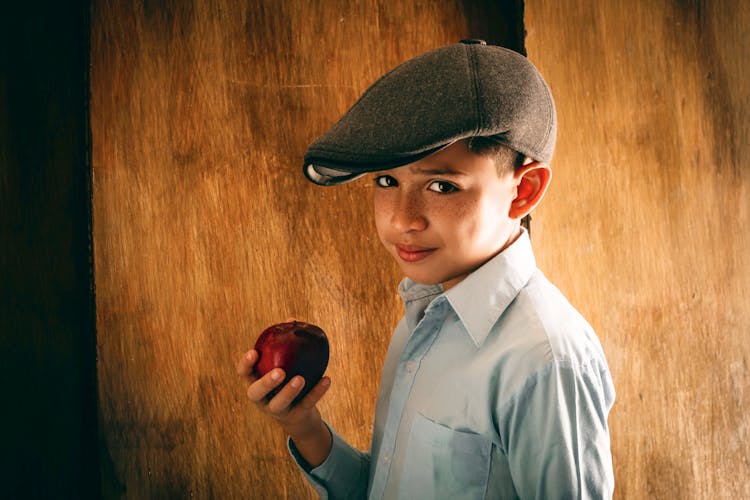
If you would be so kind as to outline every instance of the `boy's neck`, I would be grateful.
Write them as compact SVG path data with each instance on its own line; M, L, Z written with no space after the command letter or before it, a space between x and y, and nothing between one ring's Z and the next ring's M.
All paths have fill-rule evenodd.
M495 253L491 255L479 265L468 273L457 277L442 283L443 290L447 291L455 286L477 269L501 253L515 242L520 237L524 230L519 223L511 233L511 236L501 248Z

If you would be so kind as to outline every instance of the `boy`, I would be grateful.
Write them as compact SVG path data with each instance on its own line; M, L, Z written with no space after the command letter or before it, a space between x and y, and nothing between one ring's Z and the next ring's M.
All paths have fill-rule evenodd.
M331 384L327 376L297 406L289 406L305 381L295 377L269 403L264 396L284 379L279 369L258 380L251 376L258 354L251 350L239 363L238 372L249 381L248 396L259 408L276 418L288 434L291 454L322 498L480 499L485 498L609 498L614 488L607 417L614 400L614 389L602 348L590 326L536 267L529 238L519 221L538 205L549 184L557 121L551 94L537 70L522 55L472 39L423 54L397 67L372 85L344 116L306 151L304 172L312 182L329 186L373 173L376 228L381 241L406 275L399 287L406 311L393 335L382 373L370 452L356 451L324 423L315 406Z

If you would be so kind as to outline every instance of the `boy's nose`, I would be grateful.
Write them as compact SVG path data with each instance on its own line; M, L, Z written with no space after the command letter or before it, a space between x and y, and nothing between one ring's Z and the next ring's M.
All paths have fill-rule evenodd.
M397 198L394 208L393 209L391 221L393 227L402 232L419 231L426 229L428 223L420 203L413 195L406 194Z

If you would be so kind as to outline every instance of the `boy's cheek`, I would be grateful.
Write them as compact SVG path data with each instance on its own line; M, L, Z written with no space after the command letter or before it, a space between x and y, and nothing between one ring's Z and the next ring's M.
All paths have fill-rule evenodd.
M376 209L374 218L375 226L378 238L383 245L386 246L387 237L386 239L387 229L387 217L382 212Z
M395 252L393 245L389 244L385 238L379 236L379 240L381 245L391 256L395 258L396 257Z
M392 258L396 259L396 252L395 248L393 244L389 243L387 228L382 225L381 223L376 220L376 230L379 241L381 245L388 253Z

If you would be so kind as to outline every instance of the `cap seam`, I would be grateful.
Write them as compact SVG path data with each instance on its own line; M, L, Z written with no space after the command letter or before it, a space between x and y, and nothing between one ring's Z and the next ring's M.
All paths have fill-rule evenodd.
M474 135L479 134L484 125L484 118L481 114L481 110L479 92L479 83L477 77L478 72L477 67L476 51L471 50L472 45L465 45L469 58L470 69L472 84L472 88L474 93L475 115L475 124Z
M545 102L547 106L547 110L549 121L546 132L543 138L538 141L535 145L534 149L544 153L544 157L549 155L544 149L544 145L548 142L552 128L553 128L554 118L553 106L550 93L546 91L544 92L545 98ZM543 90L547 87L541 75L537 70L535 77ZM551 158L547 161L551 163Z
M325 147L316 147L310 146L304 158L311 158L318 155L335 154L337 153L349 155L352 157L358 157L364 159L371 158L373 154L362 154L350 149L338 148L328 145ZM394 152L390 150L383 150L382 155L388 157L401 157L405 158L433 151L441 147L445 142L450 140L452 136L446 136L446 138L409 152L402 153Z
M309 155L304 158L304 164L314 164L346 172L357 173L364 173L385 170L402 166L430 155L440 148L434 148L426 151L410 155L400 155L397 159L392 155L385 156L367 161L367 157L361 156L362 159L349 160L343 161L333 160L322 155Z

